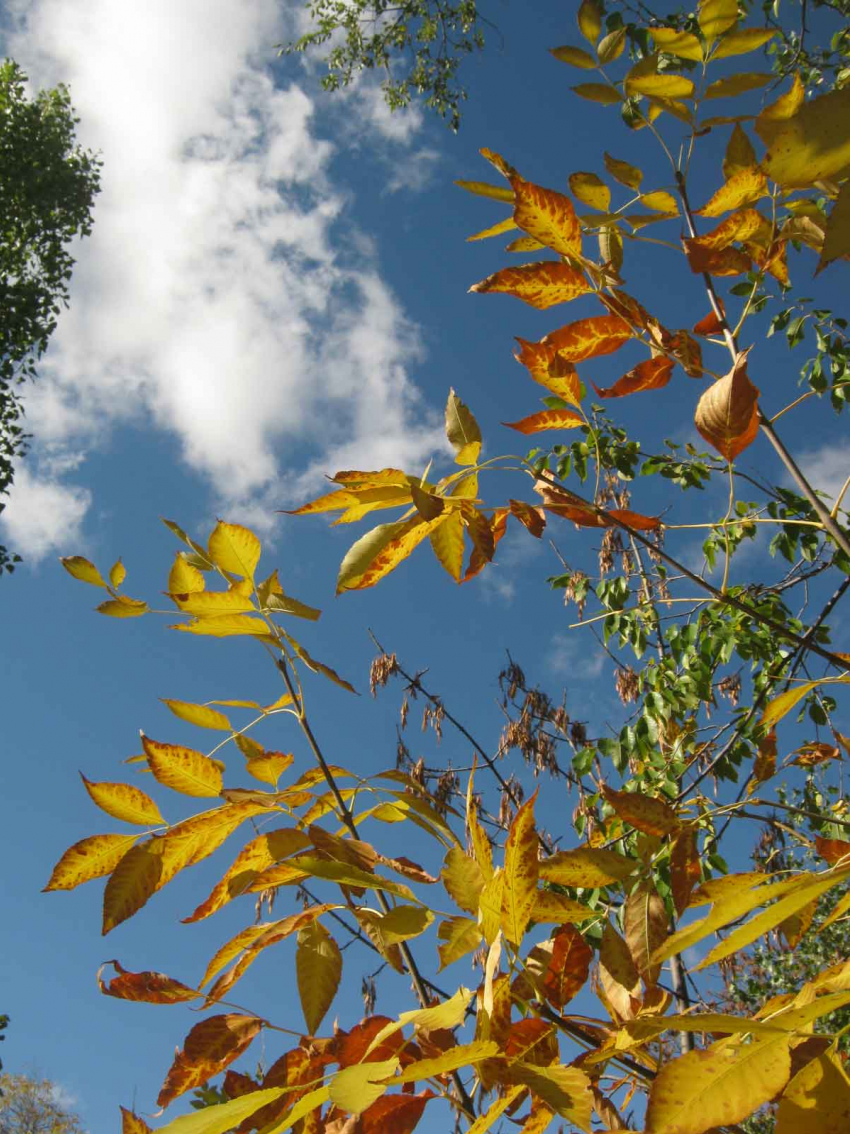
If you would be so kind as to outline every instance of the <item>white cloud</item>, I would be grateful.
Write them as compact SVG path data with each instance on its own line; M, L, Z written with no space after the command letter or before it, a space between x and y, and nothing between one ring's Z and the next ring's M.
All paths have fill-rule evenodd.
M18 29L7 46L39 86L69 82L83 143L103 151L104 171L93 236L80 247L70 310L64 313L36 385L27 391L27 425L50 456L47 479L19 475L4 522L21 532L27 492L66 493L80 522L87 490L55 479L120 421L177 436L186 463L207 478L219 504L275 502L305 480L284 464L293 441L308 445L309 476L358 463L421 465L441 443L437 418L421 403L410 369L424 357L418 336L376 267L370 240L352 225L350 193L331 179L330 162L336 143L315 136L313 100L295 83L276 87L268 65L302 7L293 0L151 0L143 5L97 0L15 0ZM388 119L378 91L361 82L350 95L369 115L348 114L377 133L381 145L410 141L421 123L417 112ZM49 536L50 508L29 541L29 549L69 536L63 523Z
M32 474L26 464L16 470L14 488L10 501L2 515L5 530L4 534L13 550L23 555L30 564L35 564L51 553L77 546L82 542L81 525L91 503L90 491L78 486L67 486L50 477L43 478Z
M562 634L553 635L546 661L547 666L553 673L566 676L574 680L591 680L599 677L603 670L607 658L604 651L583 629Z
M806 477L814 488L825 491L834 502L850 474L850 453L846 444L827 444L815 449L803 452L797 459L798 464ZM788 485L795 491L800 492L792 481ZM844 507L850 507L850 502L845 496Z

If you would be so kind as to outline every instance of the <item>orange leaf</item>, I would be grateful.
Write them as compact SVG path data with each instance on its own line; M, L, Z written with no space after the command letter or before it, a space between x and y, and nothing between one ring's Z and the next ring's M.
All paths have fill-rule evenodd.
M695 416L695 424L701 435L730 462L752 443L758 433L759 421L758 399L760 391L751 383L747 374L747 350L739 355L732 370L723 378L714 382L701 397L697 405Z
M420 1120L426 1104L431 1098L438 1097L431 1091L427 1089L416 1095L396 1094L383 1096L370 1105L361 1115L358 1127L362 1134L411 1134Z
M553 190L546 189L515 176L510 179L515 195L514 220L517 226L544 245L563 255L581 256L581 227L570 198Z
M542 509L534 507L524 502L515 500L508 500L511 512L526 528L533 536L540 538L545 528L545 517L542 513Z
M586 982L593 953L580 933L571 925L565 925L553 935L553 945L552 958L543 978L543 984L546 998L556 1009L561 1010L567 1002L573 998Z
M670 863L671 886L675 910L678 917L687 908L693 891L700 881L700 865L695 830L687 828L679 832L672 844Z
M769 234L771 230L770 222L755 209L745 208L735 212L710 231L685 243L689 245L697 245L705 248L720 250L725 248L735 241L746 241L763 231Z
M751 265L750 257L743 251L730 247L720 249L706 248L696 240L684 239L684 243L689 266L694 273L706 273L718 276L732 276L749 272Z
M703 372L702 363L702 352L700 344L685 330L679 330L674 336L665 338L663 344L669 353L673 354L689 377L698 378L702 377Z
M469 288L472 293L501 292L514 296L539 309L545 309L559 303L564 303L593 290L583 273L564 263L553 261L545 261L502 269Z
M723 326L720 320L713 310L692 327L693 334L705 337L722 333ZM723 310L722 303L721 310Z
M536 1065L548 1066L558 1055L558 1046L554 1027L540 1019L530 1018L511 1023L505 1046L505 1057L512 1062L521 1060Z
M501 424L527 435L550 429L563 429L576 428L584 423L582 416L568 409L552 409L535 413L515 422L505 422Z
M696 214L711 218L720 216L724 213L750 203L766 195L767 191L767 179L760 166L752 166L740 170L727 180L724 184Z
M536 790L534 795L520 807L512 823L505 847L504 871L505 877L502 901L502 928L507 939L514 945L519 945L523 937L535 902L539 872L538 859L538 839L534 818L534 805L537 795Z
M499 508L494 510L489 526L493 538L493 551L505 534L509 510L505 508ZM466 572L463 578L464 583L479 573L491 559L492 555L488 558L480 552L478 546L473 546Z
M825 839L817 836L814 841L818 852L830 865L834 865L850 856L850 842L834 839Z
M567 360L575 362L612 353L619 349L634 335L628 322L615 315L589 317L567 325L545 336L540 343L553 347Z
M602 389L593 384L598 396L602 398L612 398L621 397L632 393L662 388L666 386L670 380L674 364L672 360L664 357L658 357L646 360L635 367L622 377L611 387Z
M642 794L616 791L603 785L602 792L606 800L612 807L618 816L635 828L647 834L662 836L679 829L679 820L671 807L661 799Z
M239 1057L263 1027L263 1021L253 1016L234 1014L209 1017L193 1027L186 1037L182 1051L178 1052L158 1097L158 1105L164 1107L181 1094L204 1083Z
M140 1117L122 1106L120 1109L122 1117L122 1134L153 1134L152 1128Z
M520 348L519 352L515 353L515 358L528 369L532 379L569 403L578 406L580 402L580 383L574 364L565 359L553 346L517 338Z
M129 972L122 967L116 959L104 963L98 971L97 978L100 989L103 994L121 999L161 1004L167 1004L194 999L199 995L197 991L164 974L150 971L137 973ZM100 975L106 964L112 964L118 974L107 983L102 980Z

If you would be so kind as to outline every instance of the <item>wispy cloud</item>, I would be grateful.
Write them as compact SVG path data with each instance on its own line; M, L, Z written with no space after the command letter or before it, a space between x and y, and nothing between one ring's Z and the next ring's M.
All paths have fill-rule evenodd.
M94 234L80 249L70 311L64 313L37 386L28 392L27 424L39 442L3 517L8 541L34 560L68 536L67 521L54 523L61 510L51 507L37 524L27 513L36 493L55 503L63 492L78 526L97 488L84 482L85 465L68 482L55 465L64 450L78 454L98 445L117 422L159 429L179 439L183 460L206 478L217 501L282 505L295 485L294 472L281 461L288 441L297 440L313 474L363 461L420 465L441 443L437 419L422 403L410 370L424 356L419 338L376 265L370 243L352 224L350 195L330 174L337 141L316 136L314 100L294 82L276 85L272 45L287 38L291 14L304 6L267 0L154 0L144 5L117 5L108 0L16 0L17 30L8 45L38 86L69 82L84 144L103 151L104 189L97 203ZM372 131L380 145L409 144L420 124L415 113L394 121L385 117L379 95L362 85L351 94L368 113L358 117L361 130ZM47 442L53 463L39 465Z
M838 444L832 443L808 450L800 454L798 462L806 477L814 487L827 493L832 500L836 499L850 474L850 451L845 443ZM850 502L845 497L844 506L850 508Z
M547 666L553 673L569 678L574 681L593 680L599 677L605 666L606 656L603 649L582 630L553 635L546 659Z

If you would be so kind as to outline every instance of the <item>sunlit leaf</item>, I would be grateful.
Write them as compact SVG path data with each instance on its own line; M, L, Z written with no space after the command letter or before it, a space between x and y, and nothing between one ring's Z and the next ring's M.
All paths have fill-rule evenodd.
M291 764L293 760L293 754L287 754L275 752L265 752L261 755L249 758L246 762L246 770L256 779L273 787L277 786L280 776Z
M315 920L299 931L296 952L296 975L303 1013L309 1034L314 1034L329 1008L338 988L342 971L342 955L334 939L319 921Z
M564 263L553 261L544 261L502 269L471 287L468 291L477 293L500 292L514 296L539 309L545 309L559 303L568 302L580 295L589 293L593 290L583 273Z
M783 119L770 116L768 107L756 120L755 129L769 149L762 163L769 178L784 188L807 187L818 181L840 174L850 163L850 134L845 127L850 113L850 86L829 92L802 104L794 115Z
M446 518L445 514L430 522L422 520L418 515L408 520L380 525L364 535L349 549L340 567L337 583L337 594L352 590L361 590L373 586L393 570Z
M152 1128L139 1116L123 1107L120 1107L122 1118L122 1134L153 1134Z
M648 988L657 985L661 966L652 960L654 954L668 936L669 920L664 903L653 886L642 884L635 889L626 900L624 914L624 929L626 942L637 969Z
M147 603L142 600L132 599L128 596L120 595L114 599L110 599L98 605L97 612L111 617L124 618L138 617L147 613L149 609Z
M431 546L438 561L456 582L461 582L463 571L464 545L464 526L460 512L456 510L446 516L442 523L435 527L429 537Z
M827 223L823 245L816 272L816 275L836 259L850 259L850 181L845 181L841 187L838 195L832 206Z
M217 566L226 572L252 579L261 554L261 543L250 530L242 526L219 521L209 538L208 549L210 557Z
M552 890L543 890L537 892L530 919L536 923L572 924L599 917L599 913L576 901Z
M545 516L540 509L521 501L515 500L510 500L509 505L511 512L534 537L540 538L545 528Z
M252 636L275 645L275 640L270 633L268 625L260 618L242 614L223 614L219 615L194 618L189 622L172 625L168 628L201 636L223 637L240 636Z
M724 213L755 201L767 194L767 178L759 165L742 169L732 175L701 209L697 210L698 215L711 218L720 216Z
M462 465L473 465L477 462L481 446L481 434L477 422L469 409L451 388L445 411L445 427L447 439L454 449L456 463Z
M638 792L639 793L615 791L603 785L602 793L617 815L632 826L646 834L663 836L678 829L679 821L671 806L661 799Z
M447 853L441 875L441 880L448 893L461 909L474 914L478 909L480 895L485 883L485 879L477 862L458 847L453 847Z
M197 991L159 972L129 972L113 959L103 964L98 971L97 978L101 993L116 998L149 1003L168 1004L187 1001L195 998L199 995ZM101 977L102 970L109 963L115 968L117 975L107 983Z
M120 587L126 578L126 570L120 558L112 567L109 574L110 585L116 589Z
M74 578L87 583L105 588L106 584L96 567L86 558L78 556L60 558L60 562L67 572Z
M584 1072L575 1067L569 1067L556 1064L552 1066L535 1066L524 1062L511 1065L510 1075L513 1082L520 1082L531 1088L535 1095L558 1114L589 1134L591 1129L592 1101L590 1081Z
M502 928L508 941L516 946L521 942L535 903L539 873L538 856L538 840L534 817L534 806L537 795L536 790L534 795L521 806L513 819L505 846L504 885L502 900Z
M739 356L732 369L725 377L714 382L699 399L695 414L695 424L702 437L730 462L752 443L757 435L759 426L758 390L751 382L747 374L747 352L743 351Z
M690 828L684 828L676 836L672 844L670 859L670 876L674 907L678 916L688 907L693 890L699 883L701 872L695 831Z
M509 217L471 235L466 238L468 242L474 242L498 236L513 230L517 227L513 217Z
M438 946L438 953L440 957L440 971L460 958L477 949L481 942L482 936L476 920L459 916L443 920L438 927L438 938L443 943Z
M707 248L697 240L686 239L684 243L689 266L694 273L706 273L717 276L734 276L748 272L752 264L750 257L747 253L732 247L728 247L721 249Z
M514 198L513 190L507 187L490 185L490 184L477 181L457 180L453 183L473 194L508 202L512 202Z
M606 168L611 175L622 184L636 191L639 190L643 177L642 171L629 163L613 157L606 152L604 158Z
M254 1092L222 1104L206 1108L178 1118L164 1127L158 1129L157 1134L226 1134L237 1127L245 1119L256 1113L259 1109L280 1098L285 1092L285 1088L274 1088ZM282 1131L289 1127L279 1126L277 1130ZM327 1092L325 1088L323 1101L327 1100Z
M554 346L542 343L530 342L521 338L517 338L520 348L515 354L515 359L527 368L532 379L565 401L577 407L580 405L581 387L575 365L561 356Z
M602 9L598 0L582 0L577 15L577 21L579 29L584 38L593 45L598 39L601 32L602 22Z
M233 1062L250 1044L262 1028L264 1022L256 1017L232 1013L208 1018L195 1025L185 1038L183 1050L178 1052L157 1099L159 1106L165 1107L175 1098L189 1090L202 1084Z
M163 785L187 795L201 797L214 797L219 795L223 786L221 769L215 762L200 752L180 746L164 744L154 741L142 734L142 745L153 775Z
M91 782L81 772L80 774L87 792L95 804L112 817L141 826L163 825L164 821L155 802L144 792L132 785L120 783Z
M550 346L568 361L575 362L612 353L621 348L634 334L628 322L615 315L591 316L574 322L548 334L541 340L542 344Z
M640 198L640 203L653 210L666 214L676 213L678 209L678 201L672 194L664 190L658 190L646 194L642 194Z
M743 170L756 166L757 160L753 146L748 137L740 125L736 123L726 149L722 167L724 179L728 181Z
M393 1076L392 1084L410 1083L438 1076L465 1066L473 1065L487 1058L491 1058L499 1053L498 1045L491 1041L477 1041L451 1048L441 1056L416 1061L404 1068L400 1075Z
M776 77L771 73L739 73L715 81L708 86L703 97L709 99L736 96L765 86Z
M594 384L597 395L602 398L615 398L642 391L661 389L669 383L674 365L672 360L660 356L655 358L648 359L639 364L618 380L613 386L603 389Z
M196 567L187 562L186 554L178 551L169 574L167 590L171 593L185 594L202 592L205 588L205 580L202 572Z
M570 925L565 925L553 936L553 948L551 960L543 978L543 986L546 998L556 1009L560 1010L574 997L587 981L593 950L588 946L579 932Z
M597 52L600 62L604 65L614 61L621 56L625 48L625 28L620 27L604 36L597 46Z
M738 13L737 0L701 0L698 15L699 26L709 45L718 37L735 26L738 20Z
M523 180L514 179L515 202L514 219L518 227L551 249L568 257L581 255L581 227L570 199L563 194L544 188Z
M625 83L627 94L640 94L668 99L673 99L692 96L694 89L693 81L683 76L672 74L668 72L652 74L638 74L633 70L626 76Z
M702 46L698 38L692 34L665 27L657 28L653 27L649 29L658 49L680 57L702 63L703 55Z
M538 412L515 422L502 422L505 426L527 435L551 429L569 429L578 427L584 424L585 419L579 414L567 409L557 409Z
M581 201L590 207L602 212L607 212L610 205L611 196L609 187L595 174L586 172L578 172L570 175L569 184L571 192Z
M777 34L776 30L753 28L746 28L742 29L736 29L726 34L716 46L711 59L716 60L750 52L761 47Z
M168 596L181 612L203 617L245 613L256 609L251 598L233 591L205 591L203 592L175 593Z
M850 1082L841 1057L836 1050L830 1049L809 1062L794 1075L781 1097L776 1118L776 1134L807 1134L815 1129L820 1134L843 1134L850 1123Z
M572 850L558 852L541 861L539 871L541 879L569 887L578 887L592 889L625 880L632 874L636 864L624 856L613 851L588 847L580 847Z
M59 890L70 890L88 881L110 874L140 836L133 834L105 834L86 837L68 848L54 867L44 892Z
M232 727L226 715L213 709L206 705L190 703L177 700L161 698L163 702L175 716L197 726L214 730L231 731Z

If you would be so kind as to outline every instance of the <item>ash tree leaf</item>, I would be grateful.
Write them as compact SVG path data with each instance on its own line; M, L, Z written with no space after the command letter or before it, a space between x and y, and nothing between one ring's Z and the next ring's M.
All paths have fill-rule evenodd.
M119 558L110 570L109 577L111 586L116 589L120 587L126 578L126 570L120 558Z
M335 940L320 922L316 920L298 932L296 955L296 976L303 1014L309 1034L313 1036L330 1007L339 986L342 972L342 955Z
M543 988L547 999L559 1012L574 997L587 981L593 952L580 933L572 925L565 925L553 936L553 948L550 962L543 976Z
M199 727L228 732L232 731L232 726L226 715L206 705L190 703L178 700L161 698L162 701L175 716Z
M514 945L520 945L534 906L539 875L538 854L538 839L534 817L534 806L537 795L536 790L534 795L519 808L512 822L505 847L504 884L502 899L502 928L507 939Z
M86 882L112 873L139 836L131 834L104 834L86 837L67 849L55 866L44 891L69 890Z
M607 170L618 182L638 192L643 178L642 171L629 163L613 157L606 152L604 156L604 162Z
M528 435L551 429L570 429L583 426L585 419L579 414L567 408L541 411L514 422L503 422L502 424L523 434Z
M102 603L96 608L97 612L110 617L125 618L137 617L146 614L149 609L147 603L142 600L136 600L123 595L113 598Z
M576 321L546 335L541 341L541 345L548 346L560 354L563 359L570 362L577 362L615 352L621 348L634 334L628 322L616 315L590 316Z
M742 54L748 53L761 47L777 34L776 30L752 28L736 29L725 34L712 53L712 60L716 60Z
M803 103L790 117L772 117L769 107L756 119L755 130L769 149L762 163L768 177L783 188L804 188L842 173L850 163L850 134L846 127L850 111L850 87L843 87Z
M587 100L606 106L622 103L622 96L616 88L599 83L588 83L586 84L579 84L571 88L574 93Z
M648 989L657 985L660 974L660 965L652 959L655 952L667 938L669 930L669 921L663 900L652 885L641 884L630 894L625 903L624 918L625 939L639 973Z
M60 558L61 564L72 577L95 586L107 587L95 565L85 558L80 556L73 556Z
M816 271L816 275L831 263L838 259L850 259L850 181L844 181L830 211L825 232L823 246Z
M123 1107L120 1107L122 1118L122 1134L153 1134L152 1128L139 1116Z
M499 292L513 296L538 309L546 309L557 304L568 302L581 295L590 293L593 289L583 274L567 264L555 261L544 261L502 269L471 286L469 291L475 293L488 293Z
M595 174L588 172L578 172L570 175L569 184L571 192L583 203L600 212L607 212L610 206L611 196L609 187Z
M727 375L713 383L700 398L695 413L695 424L702 437L730 463L756 439L759 426L758 388L753 385L747 374L747 351L743 351L738 357L732 369Z
M142 734L142 744L150 768L157 781L170 788L183 794L195 797L216 797L220 795L223 785L221 769L215 762L201 752L180 746L156 742Z
M144 792L132 785L120 783L92 782L80 773L85 788L93 802L105 812L115 818L141 826L164 825L164 821L155 802Z
M465 180L455 180L454 184L473 194L507 202L513 202L514 196L513 190L502 186L496 186L481 182Z
M228 573L252 579L261 554L261 544L254 533L240 525L219 521L209 538L208 545L209 556L220 569Z
M127 971L116 960L103 963L98 971L97 980L102 994L121 999L150 1003L167 1004L188 1001L200 995L197 991L176 980L158 972L145 972L135 973ZM106 964L111 964L118 974L107 983L101 977L101 973Z
M597 66L596 59L583 49L569 45L565 45L556 48L550 49L550 53L557 59L570 65L582 69L591 70L595 70Z
M771 73L739 73L715 81L709 85L704 94L704 98L711 99L736 96L765 86L776 77Z
M716 39L735 26L738 21L738 13L737 0L701 0L698 13L699 26L709 45Z
M557 852L540 863L540 879L569 887L593 889L613 883L623 881L635 871L635 863L622 855L610 850L588 847L581 847L573 850Z
M674 28L663 27L657 28L650 28L650 34L659 50L693 61L702 62L703 58L703 48L698 38L690 33L682 32Z
M445 428L447 439L455 451L455 462L461 465L473 465L477 463L481 447L481 433L475 418L462 400L451 389L449 395L445 412Z
M679 829L679 821L671 806L659 798L638 793L620 792L603 785L602 790L604 797L620 818L645 834L663 836Z
M598 0L582 0L577 15L577 24L582 35L591 45L595 45L601 32L602 22L602 7Z
M158 1096L158 1105L164 1107L180 1095L206 1082L225 1068L243 1053L263 1027L263 1021L257 1017L234 1013L210 1017L195 1025L186 1036L183 1049L178 1052Z
M206 585L203 573L195 566L189 563L184 552L178 552L169 574L167 589L169 593L187 594L203 592Z
M554 251L569 258L581 256L581 227L570 198L565 195L515 177L512 182L515 193L514 219L518 227Z
M674 365L673 360L663 357L648 359L634 367L610 387L602 389L593 384L598 396L604 399L621 397L633 393L664 388L670 382Z

